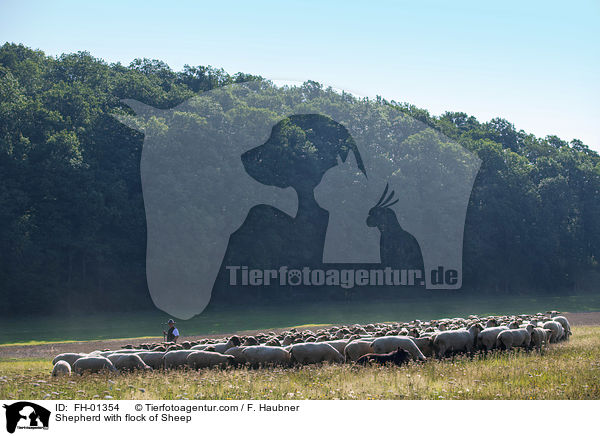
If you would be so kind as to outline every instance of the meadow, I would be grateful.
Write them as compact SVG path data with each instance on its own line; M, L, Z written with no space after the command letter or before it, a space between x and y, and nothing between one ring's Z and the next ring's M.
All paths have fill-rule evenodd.
M188 320L178 320L177 325L183 337L213 334L229 334L242 331L266 330L296 326L331 324L343 324L437 319L447 317L459 317L473 314L484 315L531 313L548 310L556 310L564 312L583 312L600 311L600 293L578 293L570 295L528 294L520 295L487 294L468 293L464 291L424 291L412 295L386 300L326 301L315 303L295 303L280 307L270 306L247 308L234 308L226 311L213 309L210 305L203 313ZM51 316L35 315L0 319L0 344L26 344L30 345L53 342L100 340L126 338L161 337L166 321L170 316L158 310L146 312L120 312Z
M439 361L432 359L422 364L412 364L403 367L379 366L360 367L354 364L326 365L310 365L301 367L253 369L243 368L220 370L139 372L128 374L105 374L54 378L50 376L52 365L49 359L0 359L0 399L161 399L165 400L188 399L465 399L600 399L600 326L579 326L574 328L571 341L554 344L542 352L518 350L507 352L494 352L487 355L460 356Z

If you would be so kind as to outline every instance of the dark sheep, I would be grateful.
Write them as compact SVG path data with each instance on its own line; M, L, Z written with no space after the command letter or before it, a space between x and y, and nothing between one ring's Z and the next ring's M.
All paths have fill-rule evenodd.
M259 345L259 341L254 337L252 336L250 336L246 338L242 346L254 346ZM240 344L234 344L234 346L240 346Z
M399 366L405 364L411 360L411 355L405 349L399 348L395 351L390 353L382 354L374 354L376 353L367 354L359 358L357 362L359 364L365 365L368 363L374 363L381 364L392 363Z
M240 337L236 335L234 335L229 338L228 342L232 344L232 346L240 346L242 345L242 341Z
M267 346L275 346L280 347L282 346L280 341L276 338L272 338L264 344Z

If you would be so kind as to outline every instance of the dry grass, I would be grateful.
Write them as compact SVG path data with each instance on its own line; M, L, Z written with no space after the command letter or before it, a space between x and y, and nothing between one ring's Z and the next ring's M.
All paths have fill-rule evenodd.
M432 361L400 368L392 367L358 367L354 365L316 365L299 368L243 369L139 373L123 375L90 375L83 377L75 376L58 379L50 377L51 363L46 360L0 360L0 399L101 399L108 395L115 399L373 399L600 399L600 326L575 327L571 341L553 345L543 353L518 351L498 353L470 358L464 356L442 361Z

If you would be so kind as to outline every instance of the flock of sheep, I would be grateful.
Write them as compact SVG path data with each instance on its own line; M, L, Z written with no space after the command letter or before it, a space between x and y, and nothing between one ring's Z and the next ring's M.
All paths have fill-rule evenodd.
M89 354L65 353L55 356L52 373L56 376L77 373L108 371L154 370L186 368L194 369L246 365L253 367L300 365L327 362L335 363L352 362L391 362L399 364L411 359L424 362L429 357L441 358L458 353L487 352L494 349L508 350L517 347L540 350L548 344L570 339L571 329L567 318L554 311L544 314L509 316L470 317L399 323L380 323L324 328L316 331L292 329L279 333L259 333L253 336L233 336L221 339L203 339L196 341L185 341L180 344L141 344L135 349L131 344L119 350L95 351Z

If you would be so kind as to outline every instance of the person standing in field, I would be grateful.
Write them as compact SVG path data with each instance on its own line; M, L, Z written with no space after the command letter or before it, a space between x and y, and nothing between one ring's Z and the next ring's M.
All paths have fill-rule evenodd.
M177 343L177 341L179 337L179 332L177 328L175 327L175 323L173 319L169 319L167 323L169 327L169 331L163 331L163 335L166 335L166 341L169 342Z

